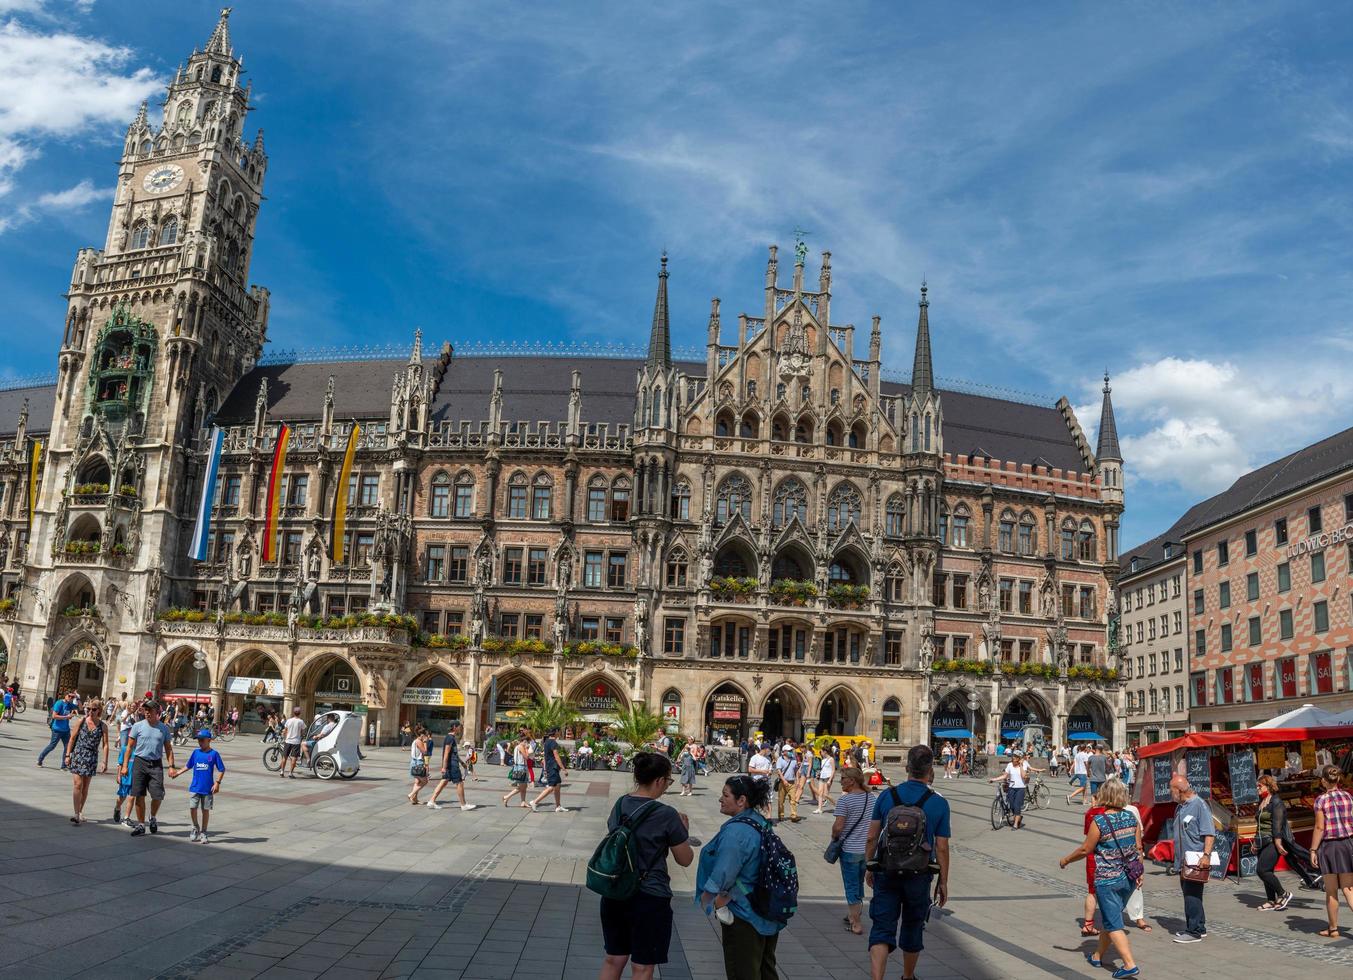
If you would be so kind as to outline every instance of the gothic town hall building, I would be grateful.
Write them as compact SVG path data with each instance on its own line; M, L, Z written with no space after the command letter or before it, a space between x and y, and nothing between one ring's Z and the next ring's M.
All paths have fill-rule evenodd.
M910 385L883 381L880 317L864 332L834 318L830 253L810 281L802 244L787 270L773 245L754 311L730 317L712 300L703 361L672 358L665 256L659 269L647 357L463 355L413 336L407 357L280 363L265 357L270 293L247 278L269 161L262 136L243 135L251 101L225 17L169 83L161 121L141 110L127 131L105 243L76 253L54 383L0 391L0 631L7 672L38 696L74 686L88 693L155 692L242 709L247 725L263 708L362 709L383 742L406 720L440 729L460 717L473 734L510 721L523 696L567 696L598 724L628 701L662 709L672 727L692 736L827 733L869 736L887 757L922 739L1010 737L1031 726L1057 744L1077 734L1123 743L1124 713L1112 633L1124 477L1106 379L1099 441L1092 450L1067 400L1043 407L938 388L932 365L929 298L921 287ZM213 424L224 431L206 560L188 558ZM270 467L281 422L291 429L271 561L262 542ZM353 425L359 426L340 541L335 542L337 481Z

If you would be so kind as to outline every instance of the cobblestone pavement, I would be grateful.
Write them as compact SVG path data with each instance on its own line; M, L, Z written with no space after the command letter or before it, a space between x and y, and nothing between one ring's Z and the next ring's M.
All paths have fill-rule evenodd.
M359 778L351 781L282 780L262 769L256 737L220 745L229 770L212 819L212 843L190 845L186 777L171 781L160 834L135 839L110 823L115 780L96 776L83 827L69 824L70 780L52 755L44 771L33 766L46 729L33 712L0 729L0 976L40 980L92 971L97 977L308 978L574 979L595 978L602 953L595 897L584 888L585 865L623 778L606 773L573 773L564 792L567 815L500 807L505 769L484 765L468 796L486 807L470 812L410 807L404 750L370 749ZM992 830L988 821L990 787L974 781L939 781L935 786L954 803L954 865L949 908L932 916L919 975L926 980L1092 976L1075 923L1085 894L1082 865L1060 872L1055 861L1079 840L1081 811L1061 803L1032 816L1026 831ZM1245 975L1353 976L1353 941L1324 941L1313 933L1324 925L1322 897L1302 890L1284 913L1257 913L1264 896L1256 881L1208 886L1209 938L1200 946L1171 944L1168 933L1182 924L1177 881L1152 868L1146 888L1152 933L1130 935L1143 976L1176 978ZM779 943L781 976L787 980L868 977L866 941L843 930L839 873L820 859L832 818L810 815L780 829L799 861L802 907ZM717 933L690 902L694 871L674 867L676 938L662 980L714 980L724 975ZM694 836L707 840L718 827L717 779L702 780L695 798L667 800L689 815ZM901 976L900 958L887 976Z

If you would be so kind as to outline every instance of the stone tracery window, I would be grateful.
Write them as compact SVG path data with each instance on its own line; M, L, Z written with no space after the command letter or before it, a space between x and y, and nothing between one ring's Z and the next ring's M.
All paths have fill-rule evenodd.
M1025 556L1031 556L1035 554L1037 546L1036 521L1031 513L1026 511L1020 515L1018 531L1018 554Z
M671 499L671 515L674 520L690 520L691 488L686 482L679 482L673 489Z
M885 534L889 536L902 536L904 532L905 510L904 500L901 494L892 494L887 501L885 511Z
M449 516L451 488L449 477L444 471L440 471L433 476L429 498L429 517L444 518Z
M741 513L743 519L750 522L751 512L752 490L746 478L739 474L732 474L724 479L718 489L716 503L715 524L720 525L726 524L735 513Z
M172 245L177 243L178 237L178 218L172 215L163 222L160 232L158 242L160 246Z
M1097 560L1097 543L1094 528L1089 519L1084 519L1081 523L1077 535L1077 557L1082 561L1092 562Z
M150 232L149 225L145 222L138 222L133 228L130 239L130 248L134 250L148 248L150 240Z
M783 481L776 489L773 502L772 523L774 528L782 528L792 521L796 516L802 521L806 522L808 518L807 501L807 490L799 480L792 478Z
M1013 554L1015 549L1014 541L1016 521L1013 511L1006 509L1001 514L998 527L998 550L1003 553Z
M666 585L670 588L687 588L689 561L686 553L681 547L672 551L668 558L666 570Z
M858 491L851 483L841 483L834 489L828 499L828 529L834 532L844 530L847 524L859 525L862 506L861 497Z

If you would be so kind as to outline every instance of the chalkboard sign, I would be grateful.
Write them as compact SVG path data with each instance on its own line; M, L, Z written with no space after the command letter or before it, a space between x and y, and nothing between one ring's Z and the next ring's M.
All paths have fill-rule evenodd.
M1254 755L1248 748L1227 753L1230 777L1232 800L1234 805L1256 804L1259 799Z
M1171 802L1172 798L1169 785L1173 775L1173 769L1170 756L1166 755L1153 758L1152 763L1153 793L1153 802L1158 804Z
M1255 876L1257 872L1258 856L1249 852L1249 845L1243 845L1243 849L1238 861L1238 877L1242 878Z
M1210 749L1197 749L1186 752L1186 776L1193 791L1199 796L1205 799L1210 798Z
M1225 879L1232 854L1236 844L1236 837L1235 832L1229 831L1217 831L1214 842L1214 853L1217 858L1217 863L1210 868L1210 878L1217 880Z

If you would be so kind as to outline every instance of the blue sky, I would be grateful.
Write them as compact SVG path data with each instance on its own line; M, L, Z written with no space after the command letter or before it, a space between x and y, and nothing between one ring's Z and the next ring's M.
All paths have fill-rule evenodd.
M1133 545L1245 470L1353 423L1350 174L1353 169L1353 21L1342 6L1313 3L1042 4L1038 5L490 3L249 0L235 4L231 34L249 72L271 163L251 278L272 288L275 347L407 342L416 325L432 338L642 342L651 312L657 254L668 248L676 344L702 345L710 296L723 298L726 325L759 305L767 242L788 246L801 225L814 252L832 250L836 320L864 325L881 313L888 365L908 368L920 278L929 278L937 374L1071 399L1088 431L1097 425L1099 375L1109 367L1130 482L1124 541ZM157 98L170 71L210 34L218 6L182 0L0 0L0 279L11 323L0 378L52 373L74 250L102 243L120 139L141 97Z

